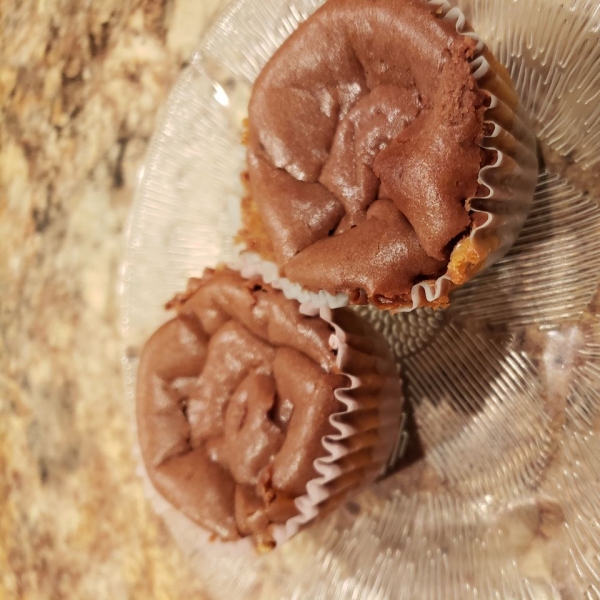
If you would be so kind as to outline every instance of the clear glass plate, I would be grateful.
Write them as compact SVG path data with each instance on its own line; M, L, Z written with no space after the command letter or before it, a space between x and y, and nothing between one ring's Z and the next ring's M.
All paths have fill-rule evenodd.
M394 317L362 308L386 334L396 350L410 404L411 442L400 470L271 554L257 558L214 550L184 518L147 490L213 596L221 598L327 598L488 599L600 598L600 331L598 281L600 270L600 187L597 176L600 160L600 6L596 0L461 0L458 4L498 58L508 66L538 134L544 159L533 210L521 236L508 256L454 295L451 308L444 312L419 311ZM321 2L317 0L241 0L233 3L209 32L172 93L152 143L132 211L122 281L126 376L133 417L133 387L138 352L144 340L165 317L162 305L185 286L186 278L232 256L244 159L241 132L252 81L274 50Z

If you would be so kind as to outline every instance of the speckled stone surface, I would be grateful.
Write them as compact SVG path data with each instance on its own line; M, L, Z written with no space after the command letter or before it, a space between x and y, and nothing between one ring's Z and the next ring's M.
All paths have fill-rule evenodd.
M119 319L116 292L123 229L138 170L159 109L168 91L208 23L225 0L99 0L92 3L73 0L7 0L0 3L0 327L0 599L202 598L201 583L195 580L166 531L145 500L131 453L132 437L126 413L120 363Z
M171 86L213 15L227 0L0 0L0 387L0 600L109 599L203 599L202 585L145 498L131 452L133 444L119 361L121 349L116 288L125 220L132 198L136 175L159 110ZM570 156L561 157L544 147L547 168L562 175L592 199L600 196L598 171L582 171ZM552 506L541 505L535 527L524 524L517 555L538 566L545 551L531 542L536 526L542 539L551 539L548 523L563 519ZM388 482L400 490L433 489L440 485L435 472L421 462L405 472L405 480ZM371 489L338 518L352 520L361 507L378 504ZM535 355L536 337L523 337L521 349ZM308 538L292 540L288 563L298 565L294 550ZM598 295L591 310L598 311ZM509 521L519 523L513 512Z

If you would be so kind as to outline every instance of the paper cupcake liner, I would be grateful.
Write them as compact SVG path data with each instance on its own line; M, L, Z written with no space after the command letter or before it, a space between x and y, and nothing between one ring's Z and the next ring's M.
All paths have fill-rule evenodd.
M388 472L396 463L403 451L406 441L401 387L394 360L384 340L373 337L371 328L355 314L347 311L344 328L336 321L341 317L328 307L306 302L300 304L299 311L308 316L317 316L327 322L333 330L329 340L330 347L336 351L336 365L340 374L347 377L349 384L345 387L336 389L334 393L342 408L328 418L336 433L323 437L323 455L313 462L317 476L306 484L306 493L294 500L299 513L283 524L270 525L270 532L278 547L308 525L333 509L351 494L365 487ZM136 450L140 476L144 479L146 494L159 514L166 520L175 537L179 539L183 536L190 540L189 551L206 547L232 556L250 554L270 548L260 546L256 548L251 536L235 541L226 542L214 539L214 534L193 522L165 499L153 486L142 459L138 443ZM253 271L247 267L240 273L248 279L260 276L259 268ZM271 286L280 290L276 281Z
M445 307L449 303L448 296L453 289L463 284L504 256L517 238L531 207L538 171L536 139L528 118L517 96L508 72L494 57L477 34L470 30L464 14L445 0L425 0L428 4L437 7L439 18L456 22L456 32L476 40L475 54L471 62L473 75L480 88L490 95L490 103L484 115L484 130L486 134L480 143L481 147L494 153L495 161L481 168L478 178L482 195L466 199L466 209L487 216L482 224L472 228L470 234L457 243L451 255L446 273L435 280L428 280L417 283L411 288L411 303L393 308L391 312L404 312L427 306L435 308ZM275 263L262 259L260 255L240 249L240 259L245 267L255 269L267 282L276 283L288 298L331 308L339 308L349 304L349 296L344 293L333 295L324 291L312 292L280 275L279 267Z

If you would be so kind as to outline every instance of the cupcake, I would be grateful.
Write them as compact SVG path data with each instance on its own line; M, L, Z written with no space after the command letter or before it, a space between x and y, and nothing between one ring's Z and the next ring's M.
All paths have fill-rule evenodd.
M190 279L186 293L176 296L166 307L176 310L176 316L157 330L145 345L140 359L136 397L138 434L145 469L157 493L213 537L228 544L251 539L260 550L273 547L337 505L346 495L376 479L395 459L399 446L402 410L401 389L395 366L384 340L349 308L338 311L301 305L257 277L244 278L235 270L224 268L206 271L201 279Z
M311 299L322 298L331 306L368 303L387 310L409 310L420 306L443 307L449 303L449 292L501 257L513 243L529 211L537 178L536 143L507 72L466 24L462 13L441 0L329 0L288 38L262 70L253 88L248 117L248 196L242 203L243 227L238 237L253 263L273 280L290 282L290 289L311 293Z

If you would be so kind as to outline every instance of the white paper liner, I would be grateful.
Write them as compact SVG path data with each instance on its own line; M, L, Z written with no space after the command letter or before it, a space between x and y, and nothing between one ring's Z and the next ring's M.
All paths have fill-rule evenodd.
M317 307L326 307L332 309L342 308L349 304L348 296L344 293L333 295L323 290L317 293L306 290L301 285L281 276L277 264L263 259L258 253L246 252L240 247L240 254L237 263L239 269L243 277L260 276L265 282L282 291L287 299L295 300L303 304L311 304Z
M460 281L453 281L449 268L446 273L435 280L427 280L414 285L411 290L411 301L408 305L393 308L391 312L407 312L420 307L445 305L449 293L504 256L516 239L530 210L537 180L538 166L535 136L525 111L514 94L514 89L488 60L491 56L482 40L473 32L468 30L468 24L462 11L445 0L424 0L429 4L440 8L440 18L455 21L457 32L478 41L471 64L473 73L481 88L490 95L490 104L485 113L484 124L493 130L479 143L482 148L495 151L497 157L494 163L481 168L477 181L489 191L487 196L468 198L465 206L471 211L485 214L487 218L483 224L473 227L468 237L474 248L479 248L481 259L471 266L472 272ZM267 283L276 283L288 298L334 309L349 305L349 296L344 293L333 295L324 291L312 292L280 275L279 267L255 253L239 248L240 260L244 268L257 270Z
M348 445L349 440L362 432L346 422L348 416L365 408L361 400L352 397L352 391L361 388L360 378L344 370L349 354L353 351L348 342L346 332L334 322L334 315L330 307L317 305L311 302L300 303L300 314L323 319L333 330L329 340L330 347L336 351L336 365L338 372L348 378L349 386L334 390L334 395L344 409L329 416L330 423L337 432L322 439L324 454L312 463L319 476L307 482L305 494L294 500L299 513L283 524L273 524L269 529L278 547L318 517L321 511L321 506L332 496L328 486L341 476L351 474L354 469L340 466L340 461L354 452ZM364 475L360 474L360 484L352 487L343 497L362 489L383 475L394 466L402 454L408 438L404 430L405 416L403 412L402 392L394 361L390 352L388 358L378 357L377 366L380 373L387 375L385 379L390 385L382 385L378 395L379 420L377 441L373 444L360 446L360 450L370 448L373 462ZM146 494L160 516L168 514L169 526L183 532L189 539L192 546L210 546L233 557L256 553L256 548L251 536L228 542L215 539L213 534L192 521L171 504L154 488L143 462L138 441L136 451L140 476L144 479ZM254 270L247 264L240 272L247 280L261 275L261 264L257 263ZM270 284L273 288L283 291L275 279ZM365 471L364 464L359 470Z

